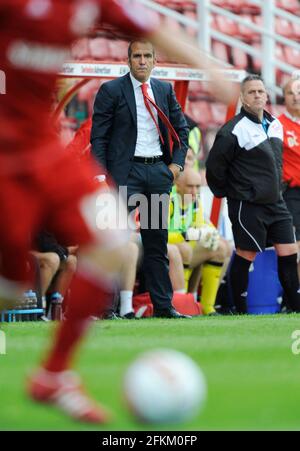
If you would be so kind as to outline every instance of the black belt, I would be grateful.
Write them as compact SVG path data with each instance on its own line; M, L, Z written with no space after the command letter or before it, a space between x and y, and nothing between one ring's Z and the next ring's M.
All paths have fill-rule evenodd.
M163 160L162 156L144 157L134 156L133 159L134 162L138 162L146 164L154 164Z

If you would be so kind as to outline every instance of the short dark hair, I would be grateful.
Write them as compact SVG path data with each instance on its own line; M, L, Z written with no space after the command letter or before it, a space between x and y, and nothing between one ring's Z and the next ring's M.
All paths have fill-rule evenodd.
M154 57L155 55L155 49L151 41L147 40L148 39L144 39L140 38L142 39L135 39L129 42L128 51L128 58L129 60L132 54L132 45L137 42L146 43L150 43L152 47L152 52Z
M243 92L246 83L252 81L261 81L264 85L264 81L263 79L260 75L256 74L249 74L242 80L241 85L241 89Z

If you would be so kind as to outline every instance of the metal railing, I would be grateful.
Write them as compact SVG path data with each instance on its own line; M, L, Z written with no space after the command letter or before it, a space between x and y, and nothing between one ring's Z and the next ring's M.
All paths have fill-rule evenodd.
M212 39L230 46L241 50L252 57L257 58L261 61L262 75L274 101L275 94L280 94L281 90L276 84L276 70L280 70L290 75L298 68L281 60L276 57L276 45L281 44L285 46L296 50L300 52L300 43L293 41L293 40L275 33L275 24L276 16L285 19L292 23L300 26L300 17L283 10L275 6L274 0L249 0L253 5L257 6L261 9L262 23L262 27L232 12L213 4L212 0L194 0L198 20L194 20L176 11L161 5L152 0L139 0L144 5L164 15L174 19L184 26L194 28L197 34L200 46L207 52L211 52ZM215 29L210 26L212 13L230 19L235 23L247 27L261 36L261 51L240 39L221 32Z

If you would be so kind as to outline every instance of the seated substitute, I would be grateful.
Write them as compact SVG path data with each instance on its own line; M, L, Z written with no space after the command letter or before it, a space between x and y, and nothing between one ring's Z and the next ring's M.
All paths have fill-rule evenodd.
M188 288L189 292L197 293L199 283L201 277L201 302L204 314L210 315L215 314L214 306L216 295L222 276L226 270L231 253L231 247L225 239L221 238L217 230L209 221L205 221L204 217L199 193L201 182L201 176L194 169L186 167L184 172L180 175L172 191L170 205L169 238L168 243L177 247L181 256L182 262L185 267L192 270ZM180 291L178 285L178 274L181 270L177 262L176 269L177 271L176 278L172 277L173 273L172 264L171 279L176 288L176 292ZM171 246L169 250L172 263L174 251Z
M61 309L66 294L77 268L77 255L78 246L64 246L58 243L54 235L48 231L44 230L37 235L36 242L36 249L31 252L38 260L40 271L40 288L44 307L46 303L45 300L47 294L49 312L53 319L61 319L62 314ZM66 305L62 307L66 311Z

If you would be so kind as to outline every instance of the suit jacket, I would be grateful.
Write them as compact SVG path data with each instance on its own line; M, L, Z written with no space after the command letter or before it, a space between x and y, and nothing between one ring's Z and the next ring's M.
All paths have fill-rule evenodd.
M117 79L104 83L101 87L95 99L91 137L92 153L96 159L112 176L119 187L126 184L133 161L137 137L137 116L134 92L129 73ZM183 166L188 146L188 127L180 106L177 101L171 84L160 80L151 78L151 85L156 103L170 120L181 141L181 147L175 142L173 146L173 152L171 156L168 130L159 118L159 125L164 141L161 145L164 161L167 165L172 162Z

